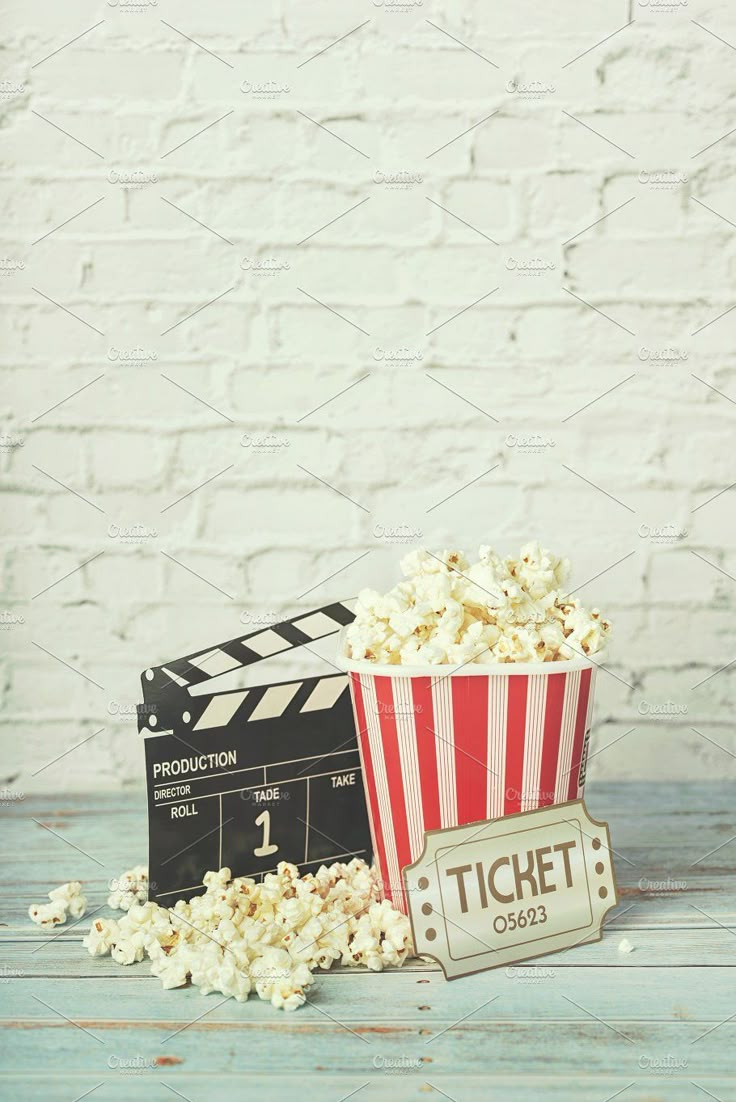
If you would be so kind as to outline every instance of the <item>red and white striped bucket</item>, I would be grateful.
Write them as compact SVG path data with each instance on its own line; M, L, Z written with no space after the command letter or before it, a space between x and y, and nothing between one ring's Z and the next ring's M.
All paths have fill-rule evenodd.
M428 667L400 667L346 659L342 635L338 661L349 675L376 864L382 879L384 895L398 908L407 912L401 872L422 853L425 831L499 817L583 796L596 666L585 659L538 664L511 663L494 666Z

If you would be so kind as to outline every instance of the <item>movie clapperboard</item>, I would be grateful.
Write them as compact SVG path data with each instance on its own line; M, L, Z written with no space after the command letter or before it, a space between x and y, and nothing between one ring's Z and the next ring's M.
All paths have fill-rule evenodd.
M237 672L273 656L333 635L355 617L349 602L336 603L147 670L142 674L143 704L138 710L138 729L144 734L148 800L150 898L165 906L204 890L201 885L204 872L228 866L234 875L260 878L284 860L297 864L301 872L314 871L321 865L358 856L370 862L372 848L347 674L338 673L238 688L221 688L237 679Z

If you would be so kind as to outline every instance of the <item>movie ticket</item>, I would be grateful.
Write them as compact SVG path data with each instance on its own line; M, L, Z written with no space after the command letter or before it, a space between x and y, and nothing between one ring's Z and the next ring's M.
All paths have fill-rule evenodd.
M495 819L426 832L422 856L403 870L416 953L436 959L448 979L558 951L579 944L600 939L603 918L618 902L607 823L592 820L582 799Z

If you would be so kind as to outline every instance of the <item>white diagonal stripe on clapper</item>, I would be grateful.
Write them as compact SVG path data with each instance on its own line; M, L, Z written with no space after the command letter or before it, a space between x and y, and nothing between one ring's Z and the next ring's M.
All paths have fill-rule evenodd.
M451 677L445 676L432 680L432 693L435 727L438 736L435 740L438 780L441 823L443 827L457 825L457 806L454 732L452 708Z
M410 678L394 677L392 681L393 699L406 808L408 828L412 860L417 858L423 847L423 810L417 746L416 715L414 714Z
M372 766L374 775L384 849L388 866L387 870L392 894L401 890L402 884L397 854L395 834L392 828L392 815L380 727L374 677L370 675L360 675L360 679Z
M507 728L508 676L489 676L488 715L488 766L487 814L490 819L502 816L504 811L506 776L506 740Z
M573 752L575 721L580 688L580 671L570 671L565 674L566 678L561 723L561 730L555 790L555 801L560 802L566 800Z
M522 788L521 811L531 810L539 807L539 795L545 711L548 675L534 674L528 677L523 773Z

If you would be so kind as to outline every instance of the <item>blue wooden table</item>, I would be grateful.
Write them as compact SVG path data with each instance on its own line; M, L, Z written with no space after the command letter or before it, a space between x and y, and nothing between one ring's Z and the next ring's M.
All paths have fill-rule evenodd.
M45 900L47 889L69 879L84 879L91 909L105 901L108 880L147 857L144 793L28 797L2 809L5 874L2 886L0 986L0 1097L12 1101L72 1102L86 1095L99 1101L184 1098L195 1102L253 1096L338 1102L354 1093L369 1099L537 1100L605 1102L620 1095L625 1102L674 1102L709 1098L736 1102L736 805L732 784L591 784L586 795L591 815L609 821L622 903L609 915L602 941L507 969L503 968L447 983L436 968L418 960L383 974L338 969L318 976L306 1007L287 1015L253 998L244 1005L190 988L165 992L144 963L124 968L105 958L91 959L80 943L89 921L47 935L29 923L27 905ZM636 947L629 955L618 950L624 936Z

